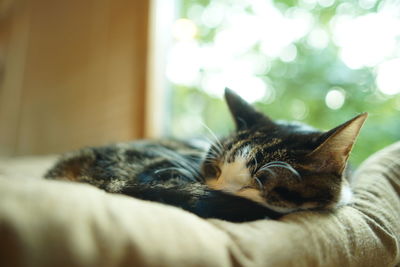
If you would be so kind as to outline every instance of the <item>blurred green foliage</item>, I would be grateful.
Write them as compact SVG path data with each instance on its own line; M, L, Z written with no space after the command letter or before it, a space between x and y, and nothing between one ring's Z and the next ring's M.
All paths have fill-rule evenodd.
M275 90L273 99L257 101L254 105L270 117L275 119L296 120L296 108L298 103L304 104L308 112L300 120L315 127L326 130L332 128L362 112L369 112L369 117L361 133L352 155L352 162L357 165L374 152L400 139L400 123L398 119L400 103L400 95L387 96L380 92L376 86L374 69L366 67L359 69L350 69L344 64L339 56L339 49L330 37L327 47L320 49L311 48L305 37L296 40L294 44L298 50L296 60L287 63L278 58L269 58L270 65L267 72L258 76L265 78ZM171 84L172 90L170 134L175 136L208 134L206 129L197 123L201 120L218 135L226 135L234 128L229 114L223 99L210 95L203 91L200 85L190 86ZM315 24L324 29L330 34L328 25L335 16L341 3L351 3L353 7L353 14L360 15L376 11L381 1L378 1L368 9L362 8L358 5L358 1L346 1L342 0L335 2L327 8L317 4L311 11ZM200 45L213 42L216 34L221 28L209 28L195 21L189 14L190 7L194 5L206 6L210 4L211 0L181 0L181 17L186 18L193 19L198 26L197 41ZM340 108L335 110L328 108L325 102L326 93L333 88L339 88L344 91L346 99L345 104ZM283 12L300 4L298 0L276 0L272 3ZM241 12L253 13L252 7L244 4ZM251 49L253 53L261 54L259 46L255 44Z

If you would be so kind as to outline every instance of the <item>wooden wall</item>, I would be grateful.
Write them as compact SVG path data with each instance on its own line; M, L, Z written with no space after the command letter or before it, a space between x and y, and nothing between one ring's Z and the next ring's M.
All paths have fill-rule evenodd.
M0 155L19 155L57 153L88 145L95 145L144 137L146 92L149 0L132 1L128 0L71 0L65 1L43 0L19 0L0 21L0 59L3 66L3 74L0 80Z

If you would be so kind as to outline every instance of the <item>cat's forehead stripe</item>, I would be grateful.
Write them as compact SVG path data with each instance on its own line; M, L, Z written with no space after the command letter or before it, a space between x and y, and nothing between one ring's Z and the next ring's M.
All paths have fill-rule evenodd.
M278 158L282 159L287 157L287 150L279 147L282 144L283 140L279 138L268 139L267 135L260 137L261 133L260 132L250 133L245 134L247 135L242 134L243 137L246 136L247 138L238 138L235 140L228 140L226 144L227 150L225 157L225 161L229 163L235 161L235 158L239 155L245 158L249 159L254 158L258 158L255 160L261 160L267 158L272 158L270 159ZM254 138L252 137L257 136Z
M237 155L238 155L243 148L247 145L248 140L242 140L240 141L239 141L231 147L230 151L228 152L226 156L226 160L228 163L234 161L236 156Z

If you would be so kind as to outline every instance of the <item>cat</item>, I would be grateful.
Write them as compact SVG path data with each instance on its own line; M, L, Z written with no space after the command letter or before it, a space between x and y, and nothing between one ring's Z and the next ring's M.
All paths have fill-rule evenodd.
M276 219L285 214L301 210L318 209L332 209L338 206L348 204L351 200L351 191L346 175L346 167L349 155L362 126L367 117L367 113L361 114L329 131L323 132L301 123L274 121L257 110L230 89L225 89L225 98L237 129L231 135L206 146L189 141L175 140L143 140L98 147L89 147L63 155L44 177L48 179L60 179L88 183L108 192L123 194L141 199L159 202L179 207L204 218L214 218L237 222L243 222L266 218Z

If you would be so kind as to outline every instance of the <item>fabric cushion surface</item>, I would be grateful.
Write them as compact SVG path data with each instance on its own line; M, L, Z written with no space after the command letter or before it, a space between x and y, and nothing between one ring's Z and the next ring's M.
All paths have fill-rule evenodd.
M0 160L0 266L393 266L400 265L400 143L396 143L373 155L359 167L353 178L354 203L328 212L299 212L288 215L279 220L263 220L238 224L215 219L205 220L178 208L104 192L89 185L38 179L54 161L54 157L40 157Z

